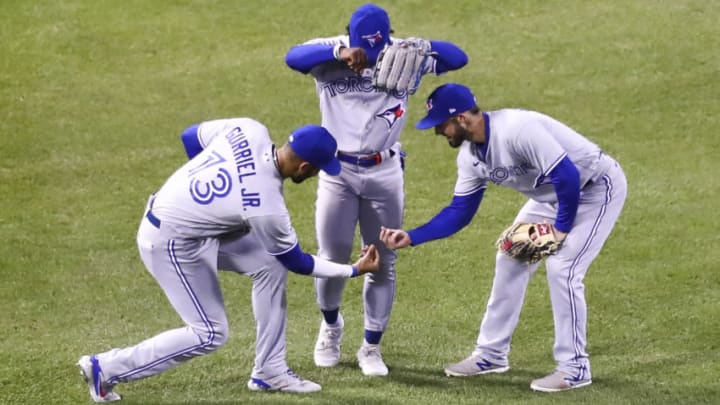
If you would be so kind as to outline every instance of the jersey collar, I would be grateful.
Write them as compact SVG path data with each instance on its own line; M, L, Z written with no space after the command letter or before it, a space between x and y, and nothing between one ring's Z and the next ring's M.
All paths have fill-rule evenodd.
M480 160L484 162L486 161L487 151L489 143L490 137L490 119L487 113L483 112L482 114L484 123L485 134L485 138L483 144L474 143L475 151L477 156Z

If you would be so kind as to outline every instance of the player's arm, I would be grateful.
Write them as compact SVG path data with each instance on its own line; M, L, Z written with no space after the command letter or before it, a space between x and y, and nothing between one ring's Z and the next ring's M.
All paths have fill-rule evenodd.
M454 234L469 224L477 211L485 189L484 187L470 194L460 196L456 195L453 199L450 205L446 207L442 210L426 224L409 231L381 227L380 239L389 249L397 249L409 246L415 246L433 240L444 238Z
M450 71L460 69L468 63L468 56L461 48L451 42L435 40L430 40L431 45L431 49L434 54L431 56L436 60L435 71L437 75Z
M554 226L555 229L563 233L569 233L572 228L579 204L580 194L580 176L578 170L570 159L565 155L553 169L548 173L556 192L558 200L558 211Z
M328 62L341 60L341 50L346 46L337 38L320 38L292 47L287 53L285 59L287 65L292 69L305 74L309 73L314 67Z
M195 124L187 128L182 132L181 137L186 153L189 159L191 159L202 151L203 147L200 142L198 134L199 130L199 124Z
M485 188L481 188L471 194L459 196L455 195L449 205L444 208L429 221L422 225L407 232L413 247L429 241L445 238L450 236L456 233L468 225L478 210L481 201L484 194Z
M259 237L265 246L269 254L276 257L287 269L295 273L320 278L347 278L354 277L367 272L377 271L379 263L379 257L374 246L370 246L367 252L353 265L335 263L304 252L301 247L296 234L290 222L289 215L270 215L250 218L252 229Z
M543 125L534 122L526 125L520 133L524 134L517 138L517 151L531 162L533 166L541 168L543 172L536 180L536 187L543 183L544 178L549 177L557 195L558 203L558 211L554 225L555 229L564 234L569 233L572 228L579 204L580 194L580 174L564 149L547 130Z
M298 242L290 250L274 256L289 270L298 274L312 276L318 278L348 278L355 277L364 273L376 270L376 268L372 268L372 264L362 258L352 265L334 263L325 259L304 252ZM374 246L371 246L365 255L377 255Z

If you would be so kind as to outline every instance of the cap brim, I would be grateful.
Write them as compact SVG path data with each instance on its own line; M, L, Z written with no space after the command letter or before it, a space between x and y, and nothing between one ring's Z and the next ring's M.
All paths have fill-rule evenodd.
M338 175L341 171L341 166L340 161L336 158L335 158L329 162L321 167L321 169L329 175L334 176Z
M426 116L426 117L417 122L415 126L418 129L424 130L425 129L429 129L434 127L440 124L445 121L444 119L436 117Z

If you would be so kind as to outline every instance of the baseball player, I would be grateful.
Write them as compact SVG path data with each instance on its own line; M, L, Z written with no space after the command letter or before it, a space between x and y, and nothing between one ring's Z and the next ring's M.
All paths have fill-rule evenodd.
M221 268L245 274L253 279L252 303L257 326L256 358L248 388L255 391L263 390L302 393L320 391L320 385L301 378L290 370L285 361L286 302L285 293L287 270L315 277L353 277L379 268L379 257L373 245L368 247L364 256L353 265L337 264L303 252L291 223L283 197L283 180L290 177L297 184L322 170L332 176L340 174L341 166L335 156L337 143L324 127L309 125L296 129L282 147L276 149L265 126L249 117L204 122L186 129L182 138L191 159L173 174L156 194L150 197L138 231L137 240L142 260L186 325L164 332L133 346L81 357L78 364L94 401L99 403L116 401L122 398L112 390L116 384L148 377L160 373L194 357L213 352L225 343L229 332L217 271Z
M380 353L379 344L388 323L395 293L395 252L377 243L381 223L400 227L403 219L404 187L399 137L405 122L409 93L405 91L387 91L372 86L372 68L384 46L399 39L390 37L390 22L386 11L370 3L358 8L351 16L347 35L314 39L290 49L285 58L289 67L314 78L319 99L323 125L331 131L338 141L338 157L344 168L339 177L320 174L316 205L316 232L319 248L318 255L331 261L346 262L351 256L355 231L358 221L362 242L377 245L380 256L380 270L365 278L363 291L364 311L364 340L357 354L359 365L365 375L385 376L389 373ZM340 310L345 280L319 280L315 281L318 303L323 316L314 352L315 364L322 367L336 366L340 359L344 323ZM452 42L429 41L433 55L424 72L439 74L460 68L467 63L467 55Z
M476 104L475 98L467 87L457 84L446 84L433 91L427 100L427 116L416 124L419 129L434 128L436 134L444 136L451 147L460 149L457 159L458 175L452 202L427 223L409 231L383 228L380 237L388 248L403 248L450 236L467 225L477 211L488 182L513 188L530 198L516 216L515 223L536 223L553 232L562 246L545 260L554 317L555 331L554 356L558 367L548 376L532 381L531 388L538 391L553 392L591 385L591 371L586 345L586 319L587 313L583 281L588 268L606 241L623 207L627 186L625 176L618 163L593 143L566 125L548 116L537 112L515 109L482 112ZM469 357L444 369L447 375L462 377L507 371L511 337L517 324L527 286L539 263L526 263L498 252L492 290L474 351Z

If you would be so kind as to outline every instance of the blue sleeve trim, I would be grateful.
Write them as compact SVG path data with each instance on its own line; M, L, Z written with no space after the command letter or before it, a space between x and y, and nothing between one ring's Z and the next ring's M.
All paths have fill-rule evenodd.
M563 232L568 233L572 228L579 204L580 194L580 176L578 170L570 159L566 155L549 173L558 198L558 212L555 223L555 228Z
M198 134L199 124L193 125L185 129L182 134L181 137L187 156L191 159L198 154L203 150L203 148L200 143Z
M472 194L460 196L454 196L450 205L441 210L438 214L425 224L408 232L413 246L415 246L433 240L444 238L452 235L468 225L471 221L478 209L484 193L485 187Z
M313 271L315 263L314 262L314 258L310 255L302 251L302 250L298 242L293 248L286 252L275 256L287 269L295 273L306 275L310 275Z
M285 60L287 65L291 68L304 74L308 73L316 66L327 62L336 60L333 53L334 46L325 44L304 44L295 46L288 51Z
M460 69L468 63L468 56L460 47L450 42L434 40L431 40L431 47L432 51L437 53L434 57L436 60L436 74L439 75L448 71Z

